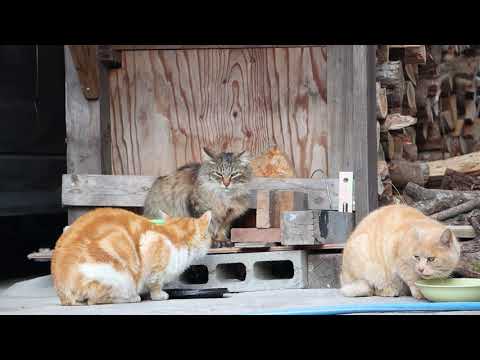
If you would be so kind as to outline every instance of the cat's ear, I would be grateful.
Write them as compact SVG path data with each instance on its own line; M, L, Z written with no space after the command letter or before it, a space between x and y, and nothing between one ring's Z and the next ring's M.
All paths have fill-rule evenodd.
M159 219L160 218L164 220L169 220L171 218L168 214L161 210L158 210Z
M217 158L216 154L215 154L210 150L206 147L203 147L202 156L203 160L206 161L215 162L216 158Z
M209 211L207 211L199 218L200 220L201 221L206 224L207 228L210 224L210 222L212 217L212 213L209 209Z
M251 161L251 157L249 152L245 151L243 151L236 155L236 157L239 161L246 164L249 163Z
M453 241L453 234L451 230L447 228L442 234L440 237L440 242L443 246L448 247L449 247L452 245Z

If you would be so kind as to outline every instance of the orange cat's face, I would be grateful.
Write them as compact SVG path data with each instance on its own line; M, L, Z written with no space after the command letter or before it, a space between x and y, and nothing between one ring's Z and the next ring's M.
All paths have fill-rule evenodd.
M205 212L202 216L198 218L176 217L172 217L162 211L159 211L160 215L165 221L165 225L176 225L177 231L176 237L185 237L185 233L189 232L194 236L191 236L193 242L204 242L207 240L211 241L210 235L208 231L209 226L211 221L212 215L211 211Z
M411 231L411 236L418 238L410 249L409 254L403 254L408 259L404 259L415 269L415 271L421 278L426 279L443 278L447 277L452 273L458 262L459 258L459 253L454 243L456 241L455 237L451 231L447 229L441 234L429 233L425 234L417 229Z

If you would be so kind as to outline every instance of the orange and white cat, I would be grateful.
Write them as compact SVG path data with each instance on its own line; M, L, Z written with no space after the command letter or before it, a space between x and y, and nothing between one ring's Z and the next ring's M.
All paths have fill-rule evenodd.
M418 299L424 298L414 284L418 279L448 278L458 263L460 255L460 246L454 234L444 225L426 216L419 211L411 207L403 205L389 205L374 211L361 221L349 238L343 252L342 269L340 278L341 282L341 292L346 296L382 296L391 297L396 296L411 295Z
M164 284L176 278L195 260L206 255L211 245L211 239L208 232L212 212L206 212L199 218L175 218L164 215L165 224L158 225L141 216L123 209L101 208L92 211L80 217L70 226L65 231L59 239L53 253L51 268L55 288L62 305L72 305L141 302L140 294L149 293L152 300L168 300L168 294L162 290Z

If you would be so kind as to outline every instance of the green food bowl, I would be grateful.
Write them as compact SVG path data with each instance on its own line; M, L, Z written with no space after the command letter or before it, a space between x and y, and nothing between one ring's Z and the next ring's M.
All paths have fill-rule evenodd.
M449 278L447 279L420 280L415 283L418 288L424 297L430 301L435 302L476 302L480 301L480 279L468 278Z

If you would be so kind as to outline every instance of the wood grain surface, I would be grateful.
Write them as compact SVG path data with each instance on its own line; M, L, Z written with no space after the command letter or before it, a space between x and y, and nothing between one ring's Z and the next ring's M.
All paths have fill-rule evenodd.
M238 151L246 149L256 156L275 144L290 157L299 177L309 177L314 170L319 168L326 172L327 160L326 49L321 47L296 48L203 49L127 51L122 51L122 68L110 71L112 146L112 158L113 174L158 176L173 172L177 167L193 161L199 161L202 147L207 146L216 151Z

